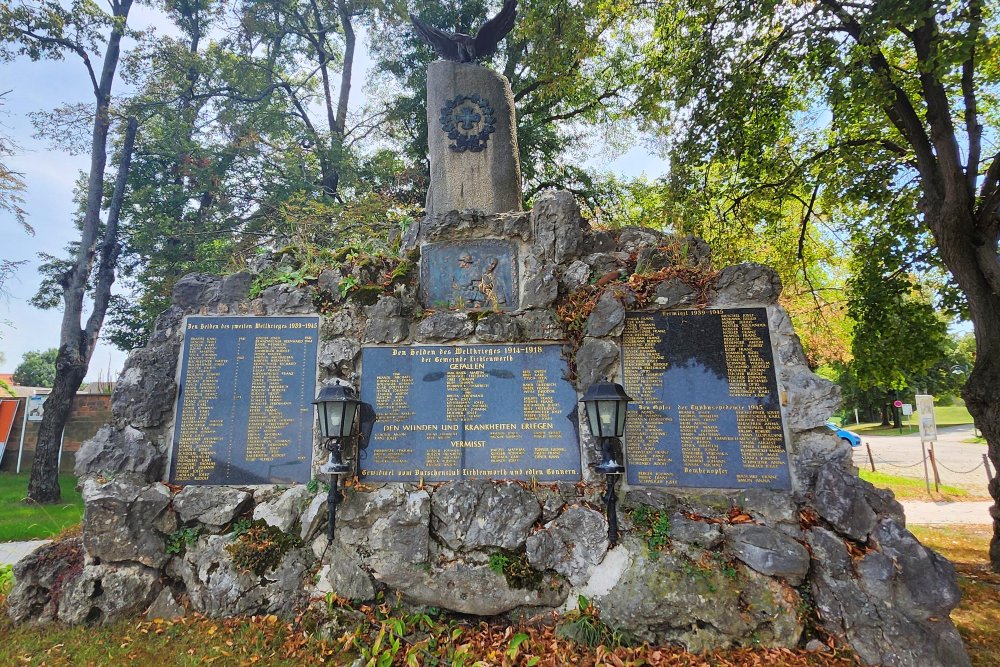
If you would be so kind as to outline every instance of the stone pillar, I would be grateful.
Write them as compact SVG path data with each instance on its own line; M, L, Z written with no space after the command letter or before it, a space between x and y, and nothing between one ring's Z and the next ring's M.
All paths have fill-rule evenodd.
M476 209L485 213L499 213L522 210L521 181L513 96L509 83L506 78L483 66L439 60L429 65L427 75L427 106L428 138L431 173L426 205L428 215L455 210Z

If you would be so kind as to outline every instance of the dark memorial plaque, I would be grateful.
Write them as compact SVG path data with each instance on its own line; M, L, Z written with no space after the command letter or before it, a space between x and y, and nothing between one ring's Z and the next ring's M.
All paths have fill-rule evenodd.
M761 487L790 490L788 461L766 311L762 308L627 314L622 347L624 389L635 401L630 405L624 444L628 484L638 485L729 488Z
M428 244L421 249L420 278L425 306L436 308L451 308L502 311L517 309L518 292L517 253L514 241L495 239L483 239L450 243Z
M454 346L373 347L362 350L361 399L371 404L378 416L369 447L361 461L362 476L365 481L438 481L479 478L561 481L578 481L581 477L581 463L576 424L576 391L564 378L565 364L556 345L474 345Z
M253 484L309 482L311 475L314 411L312 403L316 390L316 362L319 328L318 317L189 317L186 321L183 358L171 457L170 481L177 484Z

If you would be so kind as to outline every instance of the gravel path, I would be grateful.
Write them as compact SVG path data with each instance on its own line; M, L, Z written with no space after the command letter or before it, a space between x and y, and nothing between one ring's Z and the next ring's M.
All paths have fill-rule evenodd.
M33 540L35 541L12 542L0 543L0 565L13 564L26 556L41 545L47 544L50 540Z
M938 441L934 445L935 455L942 484L963 487L981 497L988 498L986 470L982 459L987 450L986 445L962 442L973 437L972 425L952 427L945 427L940 430ZM900 436L862 436L863 445L853 449L854 465L863 470L872 470L865 444L870 445L875 463L876 470L883 473L923 480L924 476L923 458L919 436L915 434ZM928 472L933 485L933 475L928 462Z

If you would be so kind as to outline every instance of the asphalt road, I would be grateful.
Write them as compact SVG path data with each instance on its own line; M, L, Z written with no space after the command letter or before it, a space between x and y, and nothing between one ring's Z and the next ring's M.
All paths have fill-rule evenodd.
M942 483L964 488L977 495L988 498L986 470L982 459L988 448L984 445L961 442L973 437L973 426L941 427L938 439L934 444L934 454ZM865 443L870 445L877 472L924 480L923 458L919 434L900 436L862 436L862 446L854 448L854 462L860 469L871 470ZM928 473L933 484L933 473L928 459Z

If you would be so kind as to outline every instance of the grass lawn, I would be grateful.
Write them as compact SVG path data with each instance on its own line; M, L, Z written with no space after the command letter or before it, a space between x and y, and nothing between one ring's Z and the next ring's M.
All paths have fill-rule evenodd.
M0 542L29 540L49 538L80 522L83 510L83 502L79 493L75 490L76 478L71 474L60 475L60 484L62 499L61 504L51 505L27 504L21 501L27 496L28 474L0 473Z
M992 532L991 525L974 525L970 526L907 526L925 545L934 549L953 562L959 572L962 600L951 616L964 640L974 667L992 667L1000 664L1000 633L996 632L997 620L1000 616L1000 575L989 572L988 547Z
M938 427L972 424L973 420L971 415L965 406L937 406L935 410L935 419ZM899 435L899 430L895 428L882 428L879 422L869 422L856 425L849 423L843 427L862 435ZM909 421L908 426L906 417L902 418L903 427L902 431L903 435L918 433L918 413L914 412Z
M935 492L932 479L931 484L931 495L927 494L925 480L891 475L860 468L859 476L880 488L890 488L898 500L970 501L980 498L963 488L940 484L940 492ZM988 499L984 494L983 499Z

